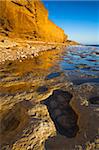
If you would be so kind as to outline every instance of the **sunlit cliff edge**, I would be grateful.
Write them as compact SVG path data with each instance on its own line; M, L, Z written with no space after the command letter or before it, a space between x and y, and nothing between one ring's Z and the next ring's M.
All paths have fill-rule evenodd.
M0 0L0 34L4 34L9 37L20 37L28 39L44 41L51 42L60 42L62 43L67 41L68 35L66 35L62 29L56 25L50 20L48 18L48 12L43 3L39 0L35 1L36 0ZM75 45L75 42L74 43Z
M58 49L62 46L75 45L78 43L73 41L68 40L68 35L66 35L62 29L56 25L50 20L48 18L48 12L43 3L39 0L38 1L32 0L0 0L0 63L5 61L8 60L14 60L22 58L27 58L27 55L31 55L32 57L36 55L41 51L49 50L54 49Z
M68 36L66 35L65 35L64 31L48 19L48 12L41 1L29 0L0 0L0 23L1 33L4 34L4 33L10 37L20 37L34 40L38 40L52 42L64 42L66 41Z
M98 85L90 84L89 83L76 86L72 84L72 82L68 81L65 73L63 73L56 65L53 69L54 64L60 60L63 55L65 46L77 44L76 42L68 40L68 36L64 32L64 31L48 19L48 12L41 1L27 0L0 0L0 150L44 150L53 149L49 146L56 146L56 150L60 150L64 145L66 150L72 149L77 150L81 150L85 147L85 150L98 149L99 145L99 141L97 136L98 126L97 121L98 123L98 109L94 108L90 103L90 98L96 96L98 99L99 91ZM57 131L56 125L62 130L64 134L60 135ZM55 125L55 119L59 123ZM49 139L54 136L54 143L53 138Z

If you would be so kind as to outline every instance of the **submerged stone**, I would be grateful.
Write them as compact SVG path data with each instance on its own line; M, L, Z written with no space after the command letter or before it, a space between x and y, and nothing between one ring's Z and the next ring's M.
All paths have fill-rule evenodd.
M60 76L61 74L61 72L56 72L49 74L45 79L47 80L55 78Z
M74 110L72 108L69 103L72 97L72 94L66 91L59 90L55 90L51 96L44 101L45 104L47 105L50 116L52 119L58 132L63 135L69 138L75 137L79 129L78 124L77 126L77 121L78 117ZM55 108L54 106L55 103Z

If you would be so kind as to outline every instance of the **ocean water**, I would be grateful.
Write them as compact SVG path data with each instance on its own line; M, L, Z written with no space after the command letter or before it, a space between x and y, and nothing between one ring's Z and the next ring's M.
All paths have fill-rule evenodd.
M20 84L24 82L25 85L23 86L27 86L27 82L29 85L31 82L31 81L40 86L41 83L46 85L48 80L50 84L51 84L57 80L57 84L63 81L58 81L64 78L62 77L64 76L67 82L68 81L73 82L73 83L78 85L84 83L90 82L99 83L99 47L93 46L70 46L63 49L57 50L53 50L47 51L40 53L40 55L33 58L23 59L21 63L19 60L10 62L8 60L5 64L1 64L0 67L0 76L1 86L4 84L6 84L6 86L10 84L14 86L15 83ZM5 90L1 91L2 92Z
M33 115L31 115L31 109L30 112L31 118L34 122L35 118L36 117L38 121L44 121L44 116L41 114L46 110L42 106L48 103L43 104L53 92L55 94L52 98L56 103L58 99L61 103L61 97L64 101L64 93L68 92L69 96L74 96L74 101L78 104L72 108L76 108L72 111L71 106L67 108L67 101L66 105L62 104L64 107L64 111L62 107L58 108L60 104L54 107L57 110L62 110L60 115L67 115L66 122L70 123L70 128L73 122L72 130L67 130L67 126L65 131L63 130L64 124L64 120L62 128L57 124L62 135L66 135L69 137L75 136L78 131L77 125L74 127L75 117L81 116L81 130L81 134L77 134L79 135L76 140L78 144L86 143L85 142L95 138L96 134L98 124L96 116L99 117L93 113L97 113L96 111L92 111L92 109L96 110L99 98L99 88L98 84L90 84L91 82L95 83L99 83L99 48L95 46L70 46L64 49L52 50L39 53L41 54L33 58L22 59L21 63L19 60L13 61L8 61L4 64L0 64L0 97L2 106L4 106L3 110L11 108L15 110L14 114L21 110L24 104L24 110L26 105L30 110L31 108L31 101L33 106L32 107L36 108L34 104L37 104L37 115L35 116L33 110ZM63 146L68 145L68 141L63 136L63 138L59 136L59 141L56 135L56 144L54 141L53 145L56 147L57 142L61 147L61 142ZM14 122L14 126L9 125L10 122L8 120L7 126L12 127L8 131L16 126ZM73 141L71 138L69 145L75 144L75 141L73 137ZM77 115L73 115L76 109L78 110ZM91 103L95 104L93 106L86 107ZM69 102L71 98L68 100L68 94L67 96L67 100ZM21 117L18 119L22 123ZM59 93L59 99L56 98ZM40 112L38 107L40 103ZM96 122L94 126L92 122ZM63 134L66 130L67 134ZM86 133L87 136L82 136ZM16 104L19 108L17 110ZM81 108L83 104L85 107ZM51 105L53 109L53 105L52 106L50 102L50 107ZM24 117L23 114L22 112L22 117ZM80 103L82 105L79 105L79 101ZM40 116L38 114L41 112ZM87 120L91 122L87 122ZM87 83L89 84L82 84ZM85 124L82 123L86 122ZM13 115L13 110L12 113Z
M75 83L79 84L83 82L99 82L99 47L97 46L71 46L67 48L66 49L66 50L63 55L62 58L62 59L59 63L59 65L62 71L65 73L69 80L73 81Z

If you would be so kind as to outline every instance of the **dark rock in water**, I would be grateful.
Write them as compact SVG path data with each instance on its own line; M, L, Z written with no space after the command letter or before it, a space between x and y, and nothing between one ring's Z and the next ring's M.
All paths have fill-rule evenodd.
M78 126L76 125L77 121L78 118L76 114L70 106L68 106L68 107L65 111L61 116L57 117L56 121L58 125L58 126L56 125L58 129L58 127L59 125L59 132L69 138L74 137L75 137L78 130Z
M61 74L61 72L55 72L50 74L44 79L47 80L52 79L60 76Z
M37 92L39 93L43 93L49 90L48 89L46 86L40 86L39 88L38 86Z
M69 103L71 99L73 96L72 94L67 91L57 90L56 89L53 93L53 94L58 96L58 101L60 101L64 102L64 101Z
M63 124L63 121L60 125L60 123L56 121L56 124L59 126L56 127L59 133L62 135L66 136L67 138L71 138L75 137L79 129L79 127L77 125L70 127L67 128L61 124ZM67 124L67 121L66 123L64 119L64 123ZM60 119L60 121L61 121L61 120Z
M86 64L80 64L76 66L76 68L83 69L90 69L91 67Z
M93 104L98 104L99 106L99 96L95 97L91 97L89 100L90 103Z
M73 84L76 85L80 85L81 84L90 82L91 83L99 83L99 78L87 78L89 79L86 78L84 79L80 79L72 80Z
M66 91L59 90L55 90L51 96L44 101L44 104L46 104L48 108L49 113L53 121L58 132L63 135L69 138L75 137L79 129L78 125L77 124L78 117L74 110L72 108L69 104L70 101L72 97L72 94Z
M87 59L87 61L96 62L96 60L94 59Z
M57 108L53 110L53 116L55 119L59 116L62 115L62 111L59 109Z
M96 52L96 55L99 55L99 52Z
M50 107L53 109L55 109L58 105L56 101L54 100L50 102Z

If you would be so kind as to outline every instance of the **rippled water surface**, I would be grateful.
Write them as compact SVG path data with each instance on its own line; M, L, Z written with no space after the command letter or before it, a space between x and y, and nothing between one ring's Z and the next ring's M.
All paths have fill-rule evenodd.
M95 47L85 46L73 46L63 49L51 50L39 53L41 54L33 58L29 58L21 60L12 61L8 61L0 65L0 93L1 105L3 106L1 111L4 116L2 116L4 126L3 130L4 136L4 143L7 139L9 137L5 138L6 133L11 133L9 132L15 129L13 136L8 136L12 139L15 135L16 138L17 127L22 126L18 123L23 124L25 116L28 117L28 114L22 111L22 120L21 117L21 110L28 110L30 119L33 123L36 119L41 122L41 121L46 125L48 119L44 120L44 115L46 119L47 117L45 110L45 104L49 112L50 116L54 123L57 131L63 136L64 135L69 138L75 136L75 138L65 140L65 137L60 137L60 135L56 135L56 143L54 138L51 142L55 147L56 150L60 145L66 146L69 150L68 145L71 147L76 144L83 144L87 141L91 140L96 136L96 132L98 127L97 118L97 113L96 108L99 103L98 84L83 84L81 83L92 82L99 83L99 48ZM29 138L31 133L31 123L32 122L28 123L29 131ZM11 120L8 116L10 108L11 108ZM87 107L90 103L95 106ZM80 119L79 124L77 122L78 119ZM42 134L38 129L39 134L36 135ZM5 121L7 117L9 121ZM16 118L20 119L17 122ZM23 141L24 136L21 136ZM30 104L32 104L33 110ZM96 111L92 111L93 108ZM51 131L49 126L49 132ZM72 85L71 81L74 83ZM85 134L89 136L84 136ZM23 129L20 131L23 132Z
M66 75L67 75L69 79L74 81L77 82L78 82L78 79L80 79L79 83L80 83L82 79L82 82L88 82L86 81L93 82L99 82L99 78L98 80L99 74L99 47L91 46L74 46L76 47L70 46L72 47L68 47L66 51L62 57L63 58L62 61L60 61L59 65L62 71L64 71Z
M57 80L58 83L60 81L59 80L63 79L63 75L65 76L66 81L71 81L75 84L79 84L87 82L98 82L99 84L99 47L91 46L70 46L72 47L68 47L64 50L54 50L43 52L38 56L33 58L29 58L22 61L6 62L5 64L1 65L0 66L0 77L1 85L0 83L1 91L1 92L8 91L21 90L25 90L31 88L31 85L33 88L31 81L33 82L35 81L36 88L47 83L47 81L53 80L53 81Z

